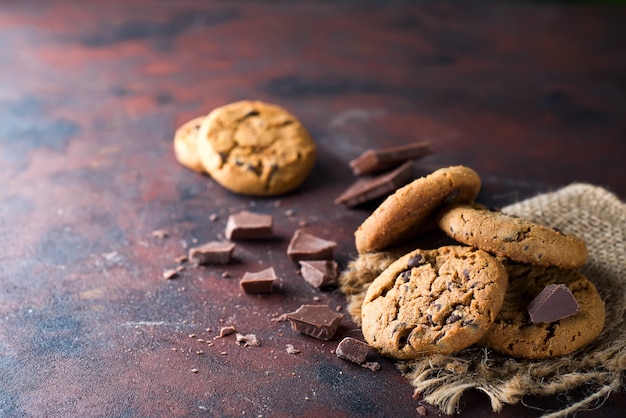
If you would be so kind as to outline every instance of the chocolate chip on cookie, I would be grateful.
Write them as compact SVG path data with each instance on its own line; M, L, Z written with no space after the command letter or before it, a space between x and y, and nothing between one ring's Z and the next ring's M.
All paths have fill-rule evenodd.
M217 108L210 113L203 122L198 135L198 155L206 171L222 186L234 192L247 195L268 196L284 194L298 187L308 176L315 162L316 148L312 138L297 118L279 106L256 101L241 101Z
M602 331L605 320L605 305L593 284L577 270L565 270L554 267L543 267L524 264L505 265L510 281L501 310L488 331L481 338L477 344L509 356L535 359L566 355L592 342ZM579 306L579 312L565 318L552 322L533 322L527 310L528 304L550 284L564 284L574 296Z
M443 205L461 202L472 202L478 194L481 184L478 174L472 169L462 166L454 166L440 169L424 177L419 178L399 189L389 196L383 202L358 228L355 233L355 244L359 253L380 251L401 243L415 235L417 229Z
M587 260L587 249L583 240L556 229L533 223L514 216L470 205L457 205L443 209L438 221L440 228L448 235L459 242L479 248L498 256L506 257L519 262L543 266L553 265L566 269L580 268Z
M370 345L384 355L400 359L412 359L421 355L435 353L448 354L456 352L473 344L486 332L498 313L503 302L508 280L505 269L499 261L484 251L463 246L445 246L434 250L414 250L395 261L374 280L368 289L363 302L361 315L363 336Z

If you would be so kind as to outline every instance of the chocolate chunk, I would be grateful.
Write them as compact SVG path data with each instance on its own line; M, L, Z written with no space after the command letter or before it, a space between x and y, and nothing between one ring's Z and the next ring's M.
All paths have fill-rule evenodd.
M242 211L238 213L230 215L227 222L225 234L228 239L236 240L255 239L266 239L273 236L273 217L270 215L259 214L247 211Z
M190 249L188 258L192 263L200 265L205 264L227 264L231 259L235 246L233 243L224 241L212 241L205 244Z
M295 263L297 263L302 260L330 260L334 258L334 250L337 246L336 242L322 239L298 229L295 232L288 246L287 253L290 259Z
M310 260L306 261L304 260L300 262L302 277L315 288L320 288L322 287L336 284L336 280L338 275L338 266L336 262L332 260Z
M405 145L392 147L381 149L371 149L366 151L355 159L349 162L349 165L352 170L354 175L362 175L375 173L385 170L409 160L414 160L432 153L429 140Z
M254 273L246 272L240 281L240 284L245 293L271 293L273 284L277 278L274 269L271 267Z
M361 364L365 362L370 348L368 344L364 342L351 337L345 337L339 344L336 349L335 352L337 356L342 359L348 360L357 364Z
M408 183L413 177L413 165L412 161L408 161L393 170L376 176L370 176L361 178L354 183L339 196L334 201L335 204L343 204L348 207L355 207L361 204L390 194L400 187Z
M446 320L446 324L450 324L459 321L462 317L459 315L455 314L451 314Z
M409 259L407 263L407 267L412 268L416 267L424 263L423 257L419 254L418 254L416 255L415 255L410 258Z
M295 312L287 313L287 319L290 321L292 329L315 338L323 340L330 340L336 333L340 325L343 315L335 313L326 305L301 305Z
M567 317L571 316L580 311L580 308L574 296L565 284L548 284L531 302L527 307L532 323L547 323L554 322Z

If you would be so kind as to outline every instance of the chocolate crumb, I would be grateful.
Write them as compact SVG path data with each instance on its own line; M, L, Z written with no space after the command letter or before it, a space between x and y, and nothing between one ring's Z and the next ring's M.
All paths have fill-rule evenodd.
M256 347L260 346L260 343L255 334L249 334L243 335L237 332L236 337L236 342L238 345L242 345L245 347Z
M366 362L361 364L362 367L367 368L373 371L375 371L379 370L381 366L380 365L378 362Z

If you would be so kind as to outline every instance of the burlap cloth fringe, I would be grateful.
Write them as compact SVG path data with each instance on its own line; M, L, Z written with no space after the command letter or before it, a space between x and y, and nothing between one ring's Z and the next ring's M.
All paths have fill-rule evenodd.
M557 411L543 411L546 417L563 417L578 410L598 407L610 394L623 388L626 372L626 328L625 324L626 300L626 205L610 192L600 187L577 183L554 192L543 194L503 208L504 212L516 215L535 222L555 227L583 238L588 245L589 259L580 272L593 281L605 302L607 316L604 330L595 342L567 356L543 360L525 360L510 358L479 347L471 347L453 355L435 355L416 360L397 362L398 368L409 380L424 400L448 414L460 412L460 399L464 391L474 388L487 395L495 412L500 411L504 404L514 404L521 401L524 395L554 395L585 385L581 399L575 400L564 409ZM348 299L348 310L356 323L360 325L360 305L369 283L394 260L404 253L406 249L393 252L385 252L363 255L351 262L339 278L340 287Z

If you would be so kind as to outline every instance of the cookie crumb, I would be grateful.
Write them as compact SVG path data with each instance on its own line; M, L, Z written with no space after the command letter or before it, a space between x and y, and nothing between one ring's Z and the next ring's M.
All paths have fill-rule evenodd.
M218 215L214 213L213 213L209 215L209 220L212 222L214 222L218 220Z
M422 417L427 416L427 409L422 405L421 405L416 408L416 412Z
M193 373L198 373L199 370L196 368L192 368L190 371Z

